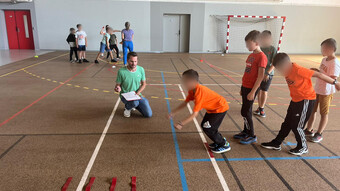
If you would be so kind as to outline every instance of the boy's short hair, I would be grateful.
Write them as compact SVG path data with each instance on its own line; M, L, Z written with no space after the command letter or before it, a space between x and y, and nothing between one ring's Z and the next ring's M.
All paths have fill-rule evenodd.
M274 57L273 62L273 66L275 67L279 66L286 61L289 61L290 63L290 57L285 53L279 53Z
M136 52L129 52L127 55L127 60L128 60L132 57L137 57L138 56Z
M332 38L329 38L325 40L321 43L321 47L323 45L329 46L327 47L332 47L334 49L334 53L337 49L337 44L336 40Z
M77 24L76 27L78 28L82 26L81 24Z
M192 69L190 69L185 71L184 71L182 75L184 77L194 80L199 81L199 76L198 72Z
M259 38L261 33L257 30L252 30L254 31L250 31L247 35L246 34L245 41L249 41L250 39L250 41L257 42Z
M75 31L75 29L73 28L68 29L71 31L69 32Z
M272 35L271 31L267 30L263 30L265 31L262 31L261 35L267 37L267 36L271 36Z

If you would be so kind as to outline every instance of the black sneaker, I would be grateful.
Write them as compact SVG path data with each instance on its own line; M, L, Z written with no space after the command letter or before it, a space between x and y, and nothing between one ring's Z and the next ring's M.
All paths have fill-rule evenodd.
M223 153L231 150L230 144L227 142L226 143L224 146L220 146L212 149L210 150L214 153Z
M234 135L233 138L236 139L242 139L248 137L248 135L244 132L243 131L239 133Z
M306 137L313 137L314 136L313 129L312 131L308 131L306 128L304 131Z
M79 58L78 63L81 64L82 62L81 58L80 60Z
M260 115L260 109L258 107L257 110L252 113L255 115Z
M94 63L99 64L99 61L97 60L95 60Z
M210 143L212 144L209 144L209 148L212 149L216 148L217 146L218 148L218 144L214 143ZM227 142L226 138L224 137L225 142Z
M289 152L290 154L299 156L304 154L308 153L308 148L307 147L305 148L296 148L289 150Z
M272 141L271 142L261 143L261 145L262 147L267 149L276 150L280 151L281 150L281 146L276 144Z
M86 63L90 62L86 59L83 59L84 64L85 63Z
M115 59L111 59L111 62L117 62L117 60Z

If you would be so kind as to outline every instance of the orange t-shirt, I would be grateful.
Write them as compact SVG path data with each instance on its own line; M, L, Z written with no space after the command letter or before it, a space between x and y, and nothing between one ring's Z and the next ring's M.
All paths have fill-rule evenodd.
M194 90L190 90L187 97L185 101L187 102L194 101L195 105L194 108L194 112L198 112L203 109L206 109L207 113L222 113L228 110L229 106L225 98L213 91L206 87L202 85L198 84Z
M316 99L316 94L313 87L311 79L314 73L315 72L311 70L298 65L296 63L292 63L292 68L288 76L285 77L289 88L291 97L293 102L299 102L303 100L312 100Z

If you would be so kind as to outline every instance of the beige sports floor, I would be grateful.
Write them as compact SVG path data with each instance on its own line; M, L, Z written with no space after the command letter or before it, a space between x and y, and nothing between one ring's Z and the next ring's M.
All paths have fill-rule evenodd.
M331 108L329 124L324 134L324 139L321 144L309 143L310 152L302 157L296 157L288 154L287 150L295 145L295 139L291 133L280 152L265 150L257 144L244 146L232 139L232 135L238 132L243 126L243 121L240 115L240 98L238 94L247 55L191 54L139 54L139 63L146 71L148 85L144 94L149 100L154 114L151 119L144 119L136 111L129 120L123 117L124 106L113 91L117 69L112 69L110 64L102 61L98 66L92 63L84 64L72 64L68 62L68 54L64 52L53 52L0 67L0 191L38 191L63 190L88 190L99 191L110 190L144 190L149 191L206 190L262 190L274 191L283 190L340 190L340 150L338 138L340 134L339 124L340 104L340 96L336 93ZM230 103L230 109L220 129L231 145L232 150L224 154L211 154L205 147L206 140L210 142L201 132L199 125L204 112L197 118L197 123L190 123L181 131L174 130L172 122L166 119L165 115L183 100L179 77L181 73L190 67L200 73L200 82L227 98ZM267 118L262 119L254 118L255 129L259 143L271 140L278 132L289 103L289 93L284 78L277 75L273 81L267 106ZM318 67L321 56L293 55L292 60L306 67ZM174 122L190 114L191 108L186 108ZM94 60L96 52L87 52L88 60ZM115 186L111 187L113 177L117 181ZM135 185L132 177L136 178Z

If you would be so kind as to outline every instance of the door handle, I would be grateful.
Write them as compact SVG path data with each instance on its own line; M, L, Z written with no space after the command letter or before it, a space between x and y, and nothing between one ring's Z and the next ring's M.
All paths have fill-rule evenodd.
M20 30L17 26L16 28L16 31L19 32L20 32Z

